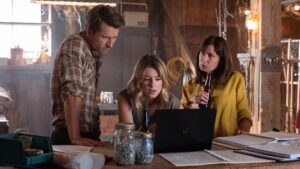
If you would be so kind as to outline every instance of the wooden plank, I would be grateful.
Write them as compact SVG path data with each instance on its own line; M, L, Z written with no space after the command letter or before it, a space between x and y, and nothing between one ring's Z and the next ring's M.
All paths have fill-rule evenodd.
M215 0L205 0L207 1L199 0L163 0L167 5L169 10L172 17L175 18L178 25L200 26L216 26L216 13L217 1ZM234 13L235 9L235 5L237 0L229 0L231 1L227 1L227 8L229 11L229 13ZM233 19L228 18L228 27L235 27L235 23Z
M254 106L253 108L255 120L257 120L253 129L258 132L262 131L266 131L276 127L277 128L281 126L281 121L277 118L279 118L281 114L280 110L281 110L280 102L281 104L280 85L280 70L277 72L266 72L268 71L261 72L261 65L262 67L260 50L266 46L273 45L280 46L281 34L280 35L281 15L281 7L280 0L271 0L267 1L261 0L252 0L251 3L251 11L257 14L259 21L258 26L258 30L252 31L252 44L251 53L255 58L254 69L254 76L253 80L254 88L254 99L253 97Z
M176 45L175 45L178 50L179 47L180 58L181 56L184 60L184 61L192 63L191 56L190 52L186 44L185 40L182 35L173 17L172 17L170 12L165 1L160 2L162 3L163 10L165 14L166 26L170 32L172 38L173 37ZM195 69L193 64L189 64L192 71L195 72ZM171 56L174 57L174 56L175 55ZM166 32L168 32L167 30Z
M273 129L274 128L281 129L281 119L286 117L281 117L280 107L281 97L277 96L280 95L280 83L279 85L280 79L280 72L262 72L261 75L262 79L261 80L261 85L266 87L262 87L261 98L261 105L263 109L262 108L261 115L261 124L260 122L261 127L261 131L268 131ZM274 82L278 82L278 84L274 84ZM278 91L279 93L276 92Z

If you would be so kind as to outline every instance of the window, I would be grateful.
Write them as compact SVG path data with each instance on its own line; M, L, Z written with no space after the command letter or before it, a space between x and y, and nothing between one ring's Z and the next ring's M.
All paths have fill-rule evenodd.
M33 63L38 59L41 52L45 52L49 55L51 53L50 49L51 39L50 33L51 23L50 8L48 5L44 5L31 3L31 0L1 0L0 13L0 53L0 58L10 58L11 54L11 48L19 47L23 49L23 57L26 61L27 64Z

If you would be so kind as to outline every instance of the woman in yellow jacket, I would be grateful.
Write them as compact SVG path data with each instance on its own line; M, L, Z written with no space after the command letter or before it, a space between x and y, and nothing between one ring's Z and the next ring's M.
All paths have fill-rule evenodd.
M252 121L251 114L248 107L248 102L245 85L245 81L243 75L239 72L233 70L232 61L226 41L222 37L216 36L210 36L204 40L202 47L198 53L196 71L196 78L189 80L183 87L183 92L181 102L184 108L190 108L194 105L204 105L209 104L208 107L217 109L214 131L214 137L225 136L229 136L239 134L243 131L249 132L252 125ZM204 90L205 79L209 74L211 77L211 84L209 93Z

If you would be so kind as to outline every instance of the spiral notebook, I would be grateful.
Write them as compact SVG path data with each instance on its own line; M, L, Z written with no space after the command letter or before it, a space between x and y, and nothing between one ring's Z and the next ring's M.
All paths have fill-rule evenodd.
M215 109L208 109L170 109L158 110L157 115L157 124L155 137L154 148L154 153L176 152L199 151L199 150L210 149L212 143L216 111Z

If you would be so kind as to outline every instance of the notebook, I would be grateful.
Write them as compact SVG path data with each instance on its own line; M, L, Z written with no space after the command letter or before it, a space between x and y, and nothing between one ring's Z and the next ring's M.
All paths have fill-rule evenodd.
M211 149L211 145L212 143L216 111L215 109L166 109L162 110L158 110L157 115L157 124L154 145L154 153L178 152L197 151L207 149Z

